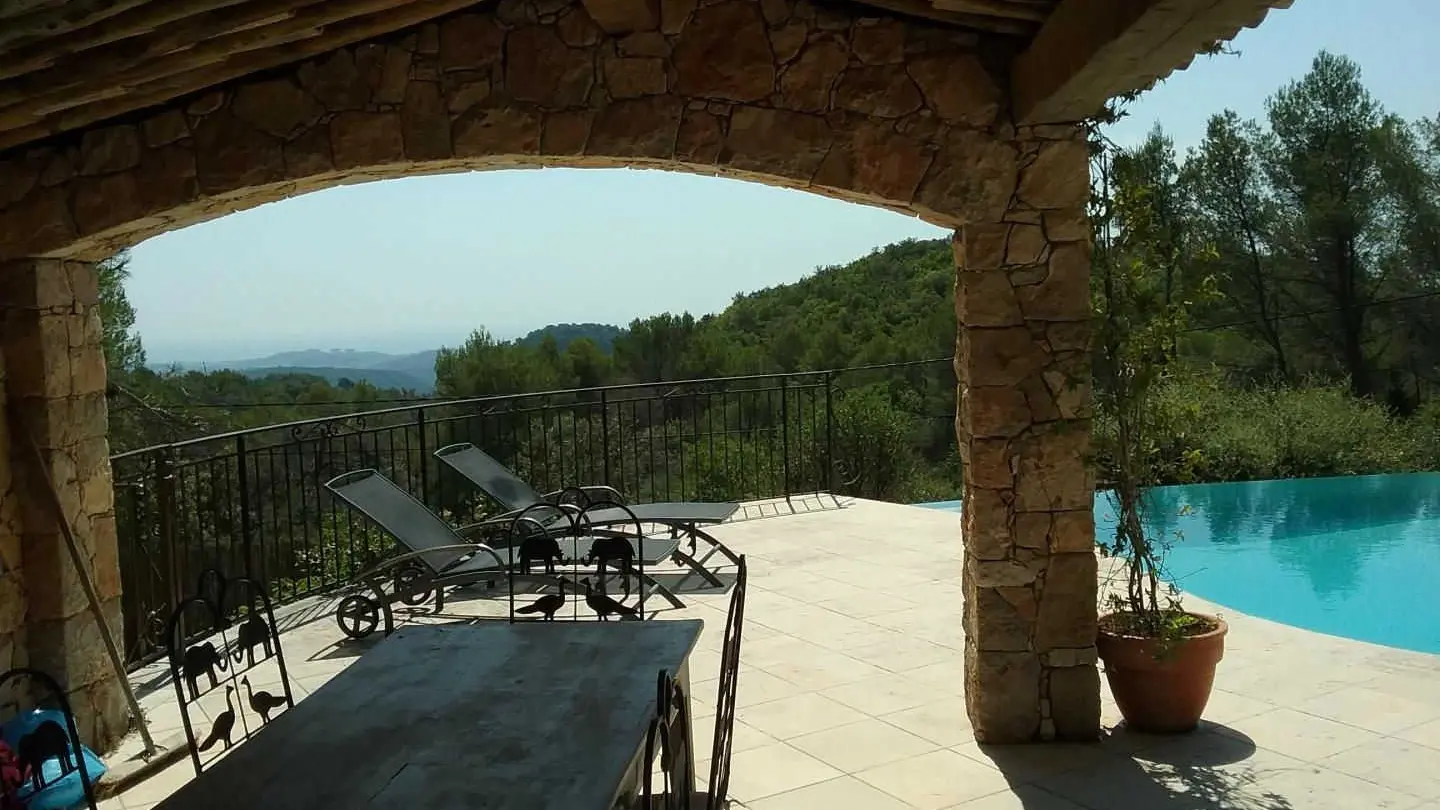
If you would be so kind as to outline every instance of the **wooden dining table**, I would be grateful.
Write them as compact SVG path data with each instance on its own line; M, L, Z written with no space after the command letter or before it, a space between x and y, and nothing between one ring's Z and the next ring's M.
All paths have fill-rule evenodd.
M645 769L646 734L656 713L658 672L669 671L689 694L688 659L704 624L699 620L635 622L537 622L403 627L158 805L159 810L343 810L366 807L407 810L605 810L629 805ZM693 755L684 766L693 774Z

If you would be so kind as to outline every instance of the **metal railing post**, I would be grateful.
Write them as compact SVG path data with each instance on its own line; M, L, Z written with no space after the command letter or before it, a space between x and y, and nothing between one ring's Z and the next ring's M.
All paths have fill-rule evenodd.
M238 496L240 515L240 529L244 562L244 577L253 579L253 528L250 513L250 503L248 463L245 435L241 434L235 437Z
M602 388L600 392L600 408L602 427L602 449L603 483L608 486L612 486L611 477L610 444L610 435L608 415L608 389Z
M175 482L173 452L170 448L163 448L157 456L155 464L159 542L165 558L166 586L168 602L165 615L169 616L183 599L179 561L176 554L174 518L176 513Z
M788 392L788 377L781 376L780 383L782 430L782 473L783 477L782 484L785 498L788 504L792 506L791 499L790 435Z
M429 480L428 471L429 457L427 451L426 428L425 408L422 406L417 409L416 423L418 434L420 487L420 500L428 505L432 505L429 496Z
M832 497L837 494L835 490L834 433L833 372L827 371L824 378L826 422L826 445L825 460L826 468L825 472L827 488Z

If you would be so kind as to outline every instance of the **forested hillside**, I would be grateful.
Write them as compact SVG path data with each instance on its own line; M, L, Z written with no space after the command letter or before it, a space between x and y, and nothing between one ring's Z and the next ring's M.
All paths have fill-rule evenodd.
M1217 110L1202 142L1181 154L1160 127L1134 147L1106 149L1096 163L1095 222L1145 236L1145 251L1112 256L1097 248L1097 261L1139 262L1149 283L1143 306L1184 315L1174 363L1166 369L1158 455L1172 481L1376 472L1440 467L1440 334L1440 118L1407 122L1391 115L1364 88L1357 65L1322 52L1308 75L1275 91L1261 122ZM466 342L437 352L435 397L451 398L900 363L947 357L954 353L953 258L945 240L898 242L843 266L822 268L794 283L743 294L717 315L659 313L619 327L580 323L548 327L516 341L500 341L480 326ZM123 261L107 268L107 327L115 392L112 439L117 450L198 433L372 407L412 397L362 384L341 388L314 377L290 376L255 381L232 373L163 375L142 370L134 359L143 355L121 288ZM893 470L863 494L909 501L954 495L960 478L952 428L956 384L947 363L844 372L832 379L846 394L836 406L842 435L858 462ZM1097 234L1097 247L1114 243L1114 234Z
M433 392L435 350L401 354L392 354L374 351L308 349L282 352L259 358L202 362L151 363L149 367L159 372L227 370L243 372L249 376L259 378L277 375L305 375L322 377L333 384L340 384L347 380L354 382L363 380L379 387L410 390L421 395Z
M604 351L610 351L614 338L624 331L621 327L609 324L591 323L561 323L547 326L533 330L517 341L526 345L540 345L547 337L554 340L558 349L564 351L573 340L583 338L589 339Z
M415 394L428 394L434 386L426 380L401 371L375 368L352 368L285 366L242 368L241 373L253 378L263 378L279 376L297 376L318 377L337 387L345 388L361 381L380 388L411 392Z

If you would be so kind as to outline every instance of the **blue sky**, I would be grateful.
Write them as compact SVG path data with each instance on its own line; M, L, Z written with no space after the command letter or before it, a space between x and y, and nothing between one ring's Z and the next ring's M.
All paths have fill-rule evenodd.
M718 312L738 293L796 280L818 266L843 262L904 237L939 237L945 233L913 218L798 192L735 181L665 172L545 169L424 177L337 188L249 210L149 240L133 251L130 296L152 361L241 359L286 349L339 348L410 351L459 342L476 326L508 338L549 323L571 321L626 323L632 318L667 311ZM1244 32L1232 43L1241 55L1201 59L1146 95L1111 135L1121 142L1134 141L1160 121L1183 149L1199 141L1208 115L1229 106L1245 116L1263 117L1265 97L1305 72L1322 48L1348 55L1362 66L1368 87L1392 112L1411 118L1440 115L1440 59L1432 41L1440 31L1440 0L1295 0L1292 9L1275 11L1261 28Z

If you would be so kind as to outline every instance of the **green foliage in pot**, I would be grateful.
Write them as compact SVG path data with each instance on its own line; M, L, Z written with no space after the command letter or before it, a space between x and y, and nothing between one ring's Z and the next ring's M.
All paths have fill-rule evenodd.
M1092 294L1094 333L1095 456L1100 478L1109 489L1116 520L1114 536L1098 539L1102 552L1123 562L1124 585L1111 595L1103 629L1116 634L1161 640L1162 651L1184 637L1209 630L1208 622L1185 611L1163 564L1171 538L1146 527L1146 493L1161 475L1164 409L1157 407L1157 399L1172 370L1179 335L1186 327L1186 316L1195 301L1208 294L1208 282L1176 272L1183 251L1193 249L1181 230L1177 178L1165 170L1170 142L1157 133L1137 147L1121 150L1098 135L1092 137L1094 184L1090 214L1095 229Z

